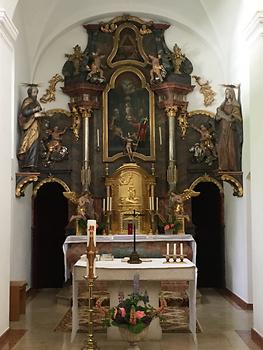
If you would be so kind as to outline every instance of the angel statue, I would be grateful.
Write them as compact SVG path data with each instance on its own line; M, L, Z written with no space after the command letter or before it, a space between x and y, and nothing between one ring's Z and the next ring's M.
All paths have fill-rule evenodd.
M74 220L82 220L86 221L88 219L95 219L94 202L90 192L85 192L79 195L76 194L78 193L72 192L63 192L64 196L77 206L76 214L73 214L70 219L69 222L70 223Z
M172 212L172 216L175 216L176 220L181 223L181 232L179 233L185 233L184 224L185 220L189 221L190 220L188 215L186 213L185 215L184 206L184 202L188 200L192 197L196 197L201 193L190 189L186 189L180 194L176 194L174 191L170 192L169 203L170 211Z

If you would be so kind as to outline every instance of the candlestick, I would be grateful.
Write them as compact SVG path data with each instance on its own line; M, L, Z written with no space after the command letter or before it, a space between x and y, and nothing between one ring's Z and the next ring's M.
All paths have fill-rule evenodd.
M167 243L167 255L169 255L169 243Z
M183 256L183 243L180 243L180 255Z
M176 243L174 243L173 248L173 255L176 255Z

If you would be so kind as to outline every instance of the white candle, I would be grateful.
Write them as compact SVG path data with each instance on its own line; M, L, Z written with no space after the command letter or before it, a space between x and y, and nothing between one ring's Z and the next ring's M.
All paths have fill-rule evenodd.
M156 211L158 211L158 197L156 197Z
M109 200L109 209L111 212L112 208L112 197L110 197Z
M173 248L173 255L176 255L176 243L174 243Z
M183 256L183 243L180 243L180 255Z
M98 149L100 145L99 136L99 129L97 129L97 145Z
M149 210L152 210L152 204L151 197L149 197Z
M167 255L169 255L169 243L167 243Z
M154 197L152 195L151 200L151 204L152 202L151 207L152 205L152 210L154 210Z
M161 146L162 144L162 133L161 126L159 126L159 142Z
M103 207L103 212L105 212L105 199L104 197L102 201Z
M89 243L91 238L93 239L93 243L96 248L96 220L88 220L87 225L87 244L89 247Z
M107 197L106 200L106 209L108 212L109 208L109 197Z

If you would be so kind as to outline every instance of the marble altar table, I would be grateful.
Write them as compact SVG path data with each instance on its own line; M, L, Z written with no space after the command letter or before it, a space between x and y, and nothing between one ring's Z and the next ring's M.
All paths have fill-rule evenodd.
M119 259L115 259L112 261L96 261L96 274L101 281L109 281L108 286L110 297L110 307L118 305L118 291L123 291L126 296L131 293L133 289L132 284L135 274L139 274L140 278L140 291L147 290L149 297L149 303L155 307L159 307L159 299L160 285L162 280L181 281L188 281L189 297L189 328L196 340L196 295L197 269L194 263L187 259L180 263L165 263L165 258L154 258L137 265L132 265ZM79 281L83 281L84 275L86 274L87 262L84 260L80 260L73 266L73 285L72 327L71 340L72 342L79 328L78 309L78 287ZM151 323L149 328L148 339L155 340L160 340L162 336L162 331L159 323L159 319L155 318ZM117 327L109 327L107 330L107 335L109 339L121 339Z
M195 264L196 262L196 243L191 234L179 235L146 235L136 234L136 247L137 251L141 257L148 257L153 258L162 257L166 252L166 244L171 243L171 249L173 249L173 243L183 242L184 246L184 252L191 261ZM111 253L114 257L119 258L130 255L133 248L133 235L115 235L99 236L98 234L96 238L98 254L105 253ZM86 253L86 248L87 236L68 236L63 244L65 275L65 281L69 278L72 267L79 259L81 255Z

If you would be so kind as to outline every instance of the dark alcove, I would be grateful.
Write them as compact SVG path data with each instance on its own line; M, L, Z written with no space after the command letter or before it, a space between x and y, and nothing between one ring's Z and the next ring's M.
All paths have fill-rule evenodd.
M34 224L32 230L33 235L32 250L32 258L33 288L55 288L63 286L64 276L64 260L62 246L65 239L65 227L68 221L68 206L66 198L63 195L64 188L59 184L55 182L44 184L38 191L33 203Z
M198 184L195 188L196 191L201 192L199 196L192 199L192 220L195 226L195 238L197 245L197 256L198 278L198 287L225 288L225 270L224 247L224 224L222 221L223 201L218 187L212 183L207 182L203 182Z

